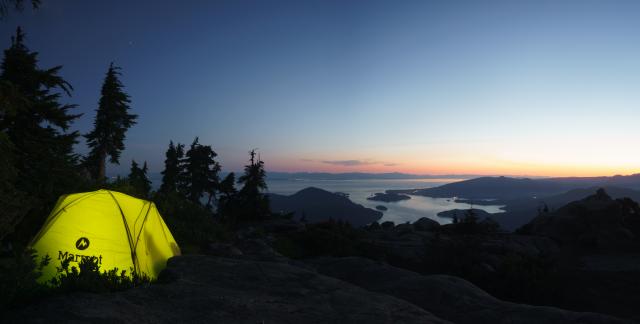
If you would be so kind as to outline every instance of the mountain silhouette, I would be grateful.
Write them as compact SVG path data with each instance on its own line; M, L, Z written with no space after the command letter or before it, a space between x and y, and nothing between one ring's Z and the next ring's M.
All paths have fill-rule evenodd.
M483 177L447 184L433 188L401 190L390 190L386 192L403 193L439 198L460 197L468 199L494 199L499 202L512 199L540 197L562 194L570 190L593 187L619 187L640 190L640 174L624 176L600 177L574 177L533 179L527 178L499 177Z
M595 193L581 200L572 202L552 212L542 213L522 228L520 232L549 237L563 245L568 245L588 249L620 251L629 250L640 250L640 208L636 202L628 198L614 199L601 188Z
M288 196L276 194L269 194L272 211L282 213L293 212L296 219L304 218L308 223L313 223L325 221L330 219L345 221L356 227L360 227L378 220L382 217L382 213L375 210L363 207L362 205L356 204L343 195L333 193L314 187L309 187L299 191L292 195Z

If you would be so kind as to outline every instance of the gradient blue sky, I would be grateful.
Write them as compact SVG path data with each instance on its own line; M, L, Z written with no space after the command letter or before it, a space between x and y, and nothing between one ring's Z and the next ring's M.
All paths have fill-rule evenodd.
M151 171L160 171L169 139L189 144L195 136L216 149L225 170L240 170L250 148L258 148L271 171L344 171L556 175L604 175L640 172L640 1L539 1L115 1L45 0L40 11L14 14L0 24L0 46L7 47L17 24L24 27L29 48L40 52L41 67L63 64L62 75L76 88L71 101L85 114L74 129L89 132L106 68L111 60L124 69L122 80L132 98L133 112L140 116L139 122L129 133L121 166L109 166L110 172L126 172L132 159L149 161ZM77 151L87 152L83 143Z

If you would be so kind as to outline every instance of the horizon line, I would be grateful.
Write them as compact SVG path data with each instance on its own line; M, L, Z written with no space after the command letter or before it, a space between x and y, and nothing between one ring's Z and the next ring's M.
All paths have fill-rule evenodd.
M268 178L269 173L284 174L305 174L314 175L325 174L334 176L345 175L371 175L375 176L384 175L389 175L410 176L415 178L413 179L420 179L420 177L429 178L468 178L491 177L531 178L592 178L607 177L630 176L640 175L640 173L636 173L622 174L618 173L610 175L598 175L588 176L566 175L560 176L538 175L514 174L485 174L463 173L432 174L424 173L410 173L397 171L387 172L368 172L362 171L340 172L312 171L282 171L266 170ZM238 171L221 171L220 174L227 174L232 172L238 174L242 172L242 170ZM127 176L116 172L107 177ZM162 173L159 171L157 172L148 172L155 175Z

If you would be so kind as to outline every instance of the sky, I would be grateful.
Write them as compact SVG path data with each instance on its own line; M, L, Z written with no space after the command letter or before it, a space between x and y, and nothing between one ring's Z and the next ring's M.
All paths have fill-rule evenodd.
M111 61L122 68L122 81L132 100L132 112L139 115L138 124L128 131L120 166L109 164L108 173L127 173L131 159L149 162L150 172L161 172L168 141L190 144L196 136L216 150L224 171L241 171L250 150L257 147L269 171L398 172L425 174L466 174L576 176L640 173L640 1L597 0L421 1L118 1L44 0L40 10L15 13L0 23L0 47L7 48L17 25L24 27L27 47L39 53L41 68L62 65L61 75L74 86L73 96L63 101L76 104L83 115L72 128L86 134L91 129L103 77ZM88 152L85 143L77 144L79 154Z

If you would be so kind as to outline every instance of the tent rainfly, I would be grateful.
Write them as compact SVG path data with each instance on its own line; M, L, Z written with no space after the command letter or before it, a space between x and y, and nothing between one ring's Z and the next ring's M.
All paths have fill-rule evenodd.
M72 194L63 196L59 199L44 225L30 244L38 256L48 255L52 260L43 270L40 282L46 282L57 275L56 267L60 267L62 261L69 260L70 266L76 266L84 258L95 258L103 271L115 268L145 275L153 279L164 269L169 258L180 254L180 249L156 208L154 203L132 197L123 193L107 190Z

